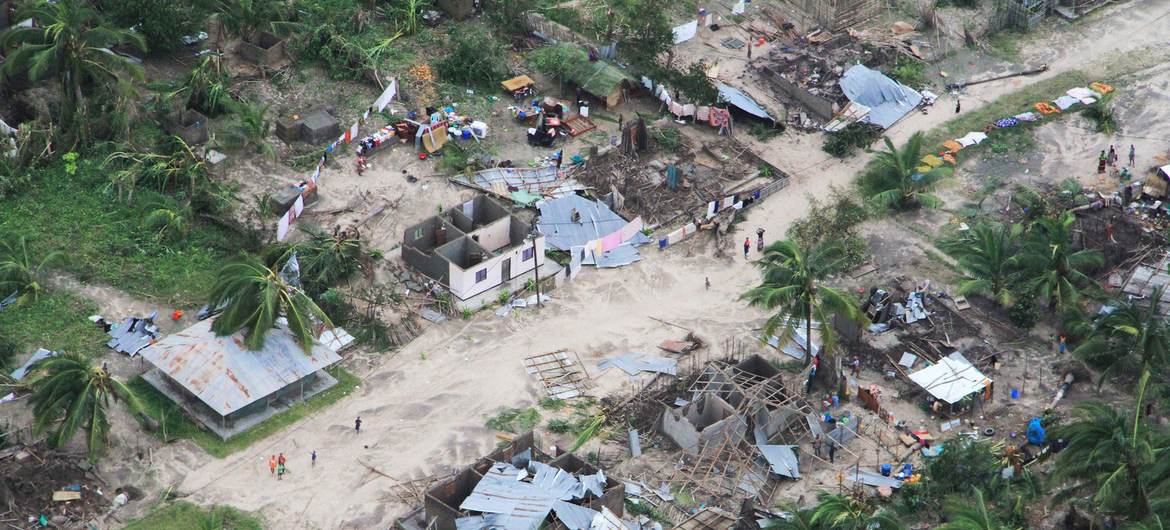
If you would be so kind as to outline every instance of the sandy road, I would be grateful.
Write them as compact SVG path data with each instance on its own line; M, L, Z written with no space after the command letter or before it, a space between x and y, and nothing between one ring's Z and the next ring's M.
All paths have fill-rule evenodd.
M643 263L616 270L590 271L552 294L556 299L539 312L527 311L506 320L486 311L469 321L453 321L434 327L369 373L353 396L233 457L218 461L181 444L164 447L154 454L161 483L175 483L197 503L229 505L262 513L272 528L386 528L404 508L388 493L389 480L370 473L363 462L401 479L461 465L490 450L495 439L483 426L484 418L500 408L534 402L540 394L520 366L522 357L561 348L575 349L595 373L600 395L625 383L625 377L592 369L599 358L628 351L650 351L664 338L678 338L680 332L648 318L654 316L690 327L716 345L728 337L740 337L765 315L738 302L736 297L757 279L757 272L735 251L735 258L715 259L705 246L682 245L662 253L650 248ZM1025 63L1047 62L1052 68L1041 76L980 85L963 99L969 110L1019 87L1073 68L1080 68L1160 42L1170 28L1170 2L1146 0L1115 6L1085 22L1024 49ZM824 161L819 136L786 134L759 151L765 159L794 176L794 184L751 212L744 226L750 231L761 225L775 238L808 209L804 195L847 183L864 163L864 156L842 161ZM889 133L897 143L915 131L928 129L951 117L946 97L928 114L912 114ZM268 455L281 450L291 457L289 478L279 482L270 479L264 465ZM320 460L315 469L307 466L309 450L317 450ZM362 433L354 434L352 421L359 414L364 420ZM704 289L704 277L711 278L711 290Z

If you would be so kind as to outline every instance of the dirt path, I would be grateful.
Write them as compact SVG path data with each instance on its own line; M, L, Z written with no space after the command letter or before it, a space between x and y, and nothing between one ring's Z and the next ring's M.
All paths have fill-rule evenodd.
M615 373L598 373L595 367L600 358L629 351L653 351L660 340L679 337L681 331L658 323L651 316L689 326L714 345L729 337L742 338L766 315L743 305L737 297L758 279L756 270L735 251L735 259L714 259L707 243L689 243L661 252L648 248L643 262L619 270L591 271L553 293L554 300L538 313L530 310L505 319L483 311L470 322L454 321L432 328L369 374L354 396L224 461L189 453L184 446L155 450L154 459L183 461L157 470L161 483L179 483L178 489L200 504L226 504L263 513L272 528L386 528L403 509L388 492L391 481L369 472L364 461L397 478L437 472L468 463L492 448L496 440L483 425L485 417L505 407L534 403L540 393L521 367L523 357L565 347L578 352L597 380L599 396L627 383L627 378ZM1024 52L1024 62L1048 62L1053 68L1043 76L981 85L965 97L964 107L970 110L1028 83L1155 43L1170 29L1170 5L1149 0L1109 8L1051 42L1034 42ZM832 184L847 185L865 161L863 156L844 161L825 160L819 136L786 134L759 149L764 158L795 177L792 185L749 214L744 228L764 227L775 238L808 209L804 194L821 194ZM951 117L946 97L928 114L912 114L889 133L899 143L914 131L932 128ZM272 481L263 465L268 455L281 450L291 456L289 479ZM318 466L308 468L308 453L318 451ZM362 416L363 432L353 432L353 418ZM704 277L711 278L711 290L703 289Z

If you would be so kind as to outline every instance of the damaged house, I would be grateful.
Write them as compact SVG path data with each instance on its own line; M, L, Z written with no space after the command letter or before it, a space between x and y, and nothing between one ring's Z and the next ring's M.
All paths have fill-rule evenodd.
M540 444L534 433L529 431L448 479L429 488L424 495L424 506L399 522L402 528L434 528L440 530L478 530L482 529L535 530L539 528L566 528L570 530L587 530L598 520L603 521L610 517L621 517L624 512L625 487L623 483L609 477L572 453L545 454L539 448Z
M481 195L406 229L403 238L402 255L405 262L449 290L457 307L473 309L495 300L501 289L520 290L528 279L539 273L541 277L553 277L562 269L554 262L545 260L545 235L532 233L531 226L490 198Z

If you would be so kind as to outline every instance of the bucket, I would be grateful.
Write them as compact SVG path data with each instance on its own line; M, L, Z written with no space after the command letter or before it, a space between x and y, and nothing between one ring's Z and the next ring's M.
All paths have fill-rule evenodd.
M461 137L463 140L467 140L471 139L472 135L472 131L469 129L463 129L461 133Z
M1019 390L1013 388L1010 393L1011 399L1015 400L1019 398Z
M891 475L892 469L891 464L880 464L880 472L882 476L888 477Z
M840 406L840 399L838 395L833 395L832 398L832 405L835 409L836 408Z
M905 463L903 466L902 473L905 477L910 477L913 473L913 465L909 463Z

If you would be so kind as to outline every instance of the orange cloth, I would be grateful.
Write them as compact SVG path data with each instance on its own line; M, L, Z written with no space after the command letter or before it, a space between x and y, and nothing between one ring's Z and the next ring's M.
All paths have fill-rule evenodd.
M963 146L957 142L953 140L947 140L942 144L945 149L950 152L954 153L962 150Z
M1053 114L1060 113L1060 109L1046 102L1035 103L1034 108L1043 114L1048 115Z
M951 154L944 154L943 156L942 154L942 159L952 165L957 165L957 162L955 157Z
M1112 86L1104 83L1096 82L1092 82L1089 86L1092 90L1101 94L1106 94L1111 93L1114 89Z

